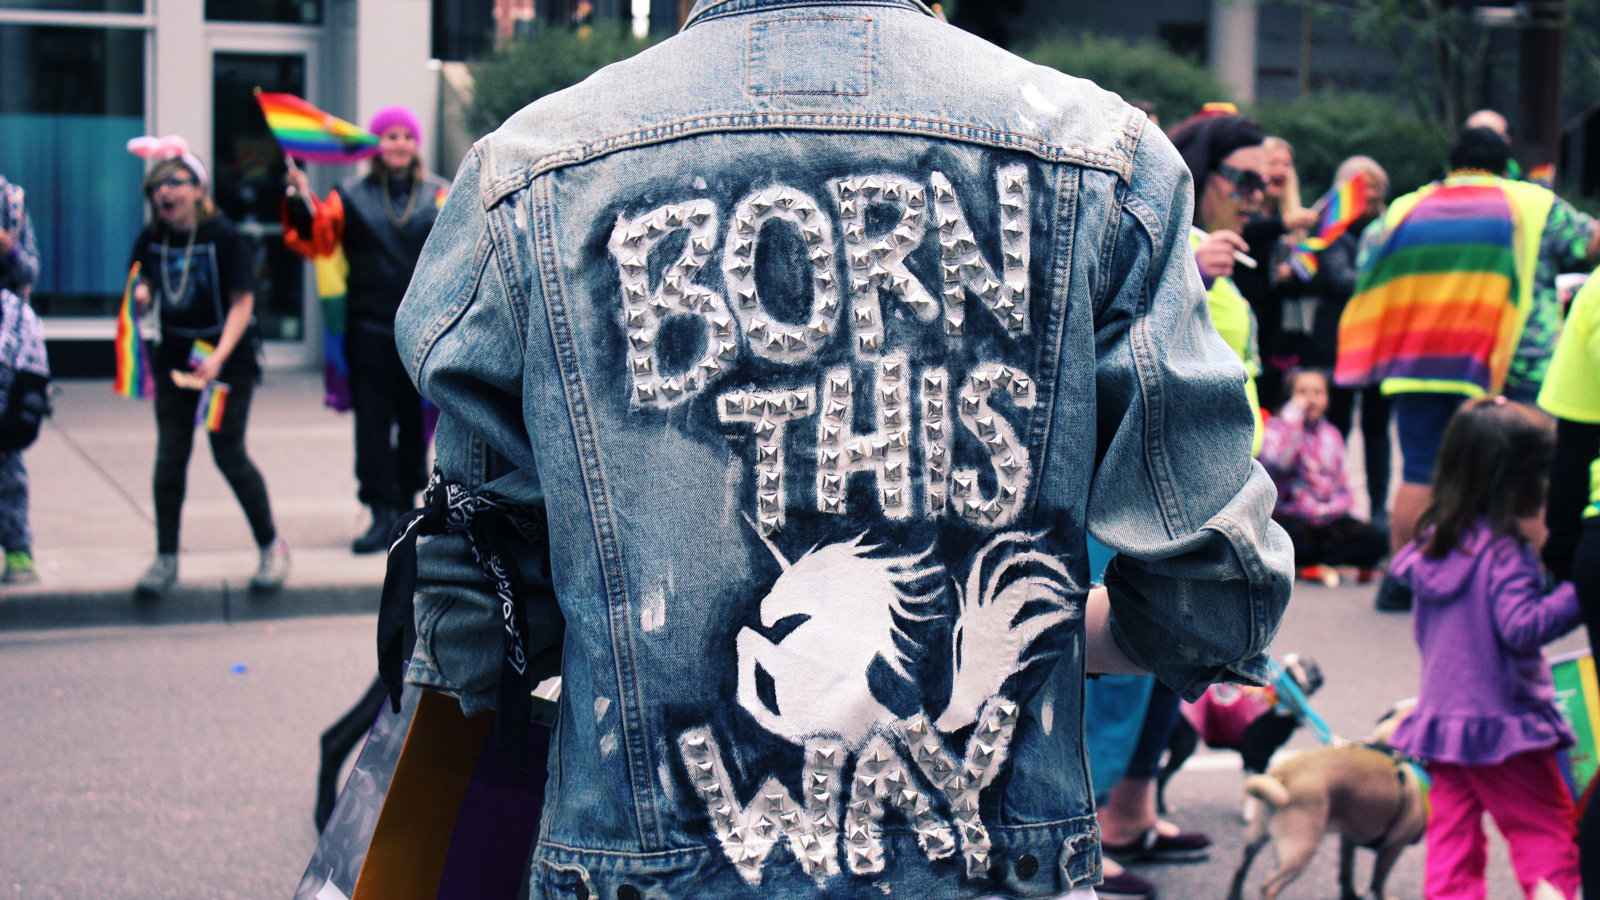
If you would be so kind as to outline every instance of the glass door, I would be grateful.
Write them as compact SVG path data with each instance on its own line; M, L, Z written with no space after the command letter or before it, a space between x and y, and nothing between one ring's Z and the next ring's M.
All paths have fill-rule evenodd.
M302 342L307 334L304 260L284 246L279 210L284 193L286 166L280 149L270 132L253 95L255 88L307 97L308 69L306 52L267 53L230 51L213 53L213 126L214 196L220 210L254 243L256 264L255 309L263 339Z

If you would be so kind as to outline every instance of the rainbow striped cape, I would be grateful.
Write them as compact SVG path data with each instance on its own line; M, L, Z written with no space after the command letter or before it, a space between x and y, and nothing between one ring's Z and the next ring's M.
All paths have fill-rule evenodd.
M1349 386L1381 384L1385 393L1438 392L1478 396L1501 392L1531 301L1531 277L1549 201L1516 189L1523 186L1486 176L1459 176L1429 185L1395 203L1385 222L1386 234L1364 264L1354 294L1341 318L1336 382Z
M354 124L324 112L308 102L292 94L264 92L257 89L255 95L269 128L286 155L312 162L341 164L355 162L375 155L379 148L379 137Z
M1318 270L1318 254L1329 247L1366 213L1372 188L1366 172L1358 172L1332 189L1320 202L1321 212L1316 233L1298 243L1290 259L1291 268L1302 281L1312 281Z

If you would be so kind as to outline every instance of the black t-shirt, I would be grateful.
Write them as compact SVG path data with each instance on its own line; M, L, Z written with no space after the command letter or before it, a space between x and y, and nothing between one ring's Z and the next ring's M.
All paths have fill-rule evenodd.
M190 370L189 358L196 339L215 345L220 339L228 310L237 294L254 292L253 254L248 242L224 216L216 215L201 223L193 235L193 246L189 247L190 233L174 231L158 221L143 228L133 248L132 261L140 262L142 279L149 285L152 299L160 304L161 340L153 361L157 377L164 377L171 369ZM225 363L219 378L223 381L259 374L254 323Z

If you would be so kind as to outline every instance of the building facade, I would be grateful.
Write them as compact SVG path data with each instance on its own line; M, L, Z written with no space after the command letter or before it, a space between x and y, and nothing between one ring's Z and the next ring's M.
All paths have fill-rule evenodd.
M283 191L284 161L252 97L253 88L292 92L331 112L362 124L383 105L404 104L417 112L430 138L436 133L438 74L431 49L433 8L430 0L0 0L0 174L23 186L40 245L42 269L32 300L43 319L55 369L63 375L109 374L114 319L133 241L146 216L140 186L145 164L124 150L129 138L181 134L209 169L217 205L257 242L257 308L269 366L300 366L320 358L320 320L306 265L283 248L277 210ZM318 166L311 175L323 191L353 169Z

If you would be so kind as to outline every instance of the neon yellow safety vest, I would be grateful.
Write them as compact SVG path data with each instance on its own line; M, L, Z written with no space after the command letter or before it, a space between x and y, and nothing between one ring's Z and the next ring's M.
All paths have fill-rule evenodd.
M1600 424L1600 273L1589 278L1572 302L1537 401L1540 407L1556 417L1586 424Z
M1255 423L1251 454L1260 454L1264 435L1264 422L1255 378L1261 373L1257 331L1257 321L1252 308L1230 277L1218 277L1207 291L1207 306L1214 326L1227 345L1236 353L1244 364L1246 375L1245 389ZM1190 235L1191 250L1196 249L1207 234L1198 228L1192 228Z

